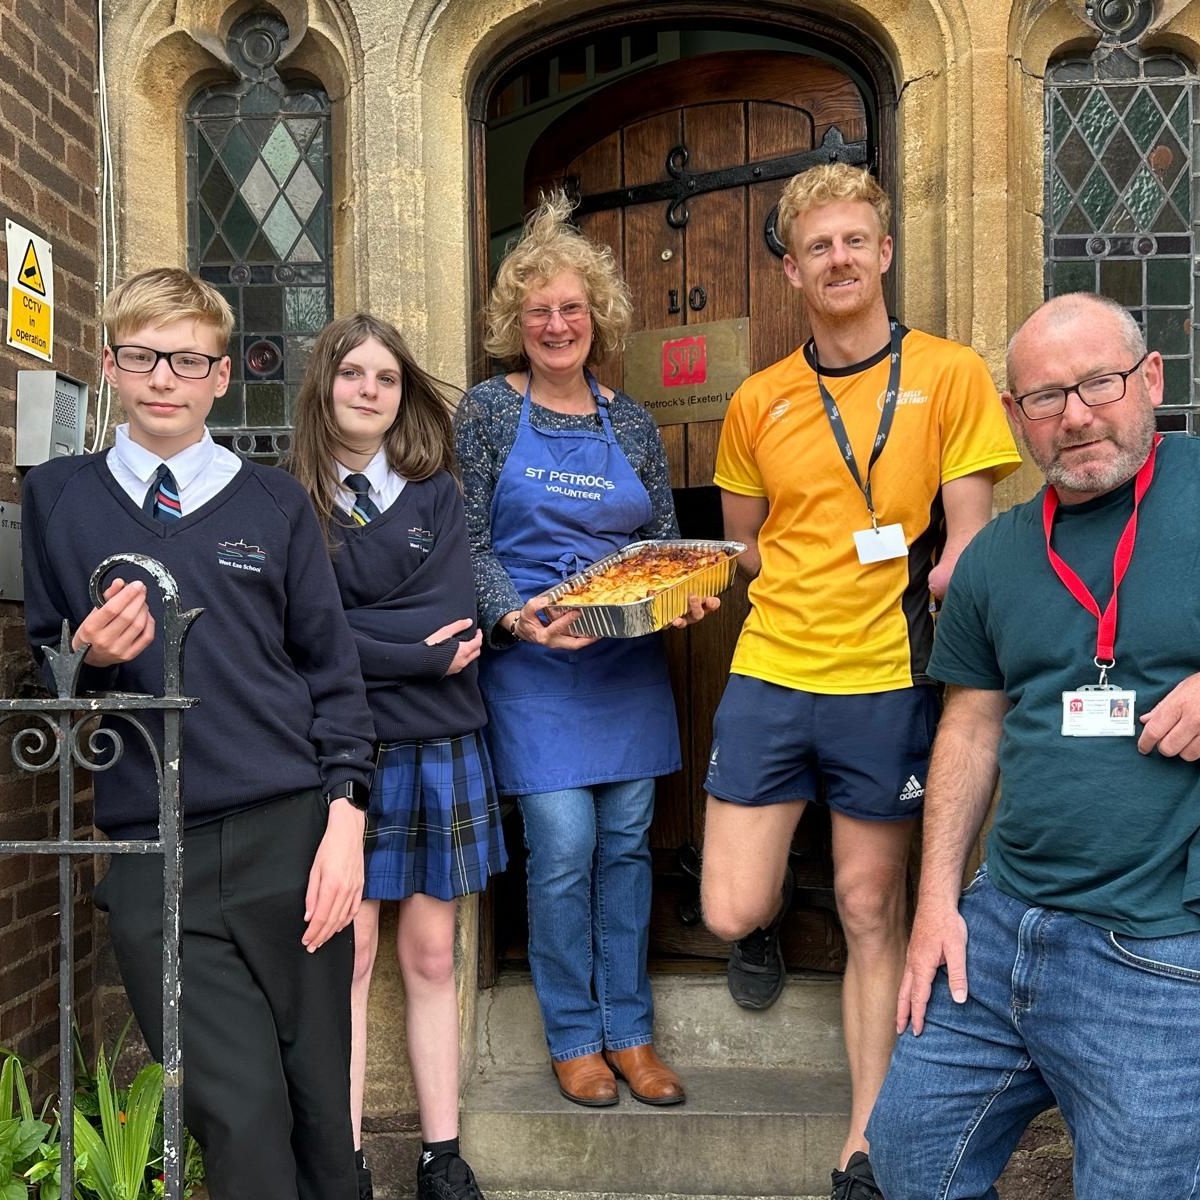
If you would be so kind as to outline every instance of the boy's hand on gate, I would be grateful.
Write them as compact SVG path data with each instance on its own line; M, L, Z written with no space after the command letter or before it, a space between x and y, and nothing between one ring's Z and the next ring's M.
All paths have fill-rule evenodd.
M90 647L84 661L90 666L103 668L127 662L135 658L154 641L155 623L148 606L146 584L136 580L128 584L117 577L104 591L105 603L101 607L93 609L76 630L72 640L73 650L87 643Z
M352 921L360 906L364 880L363 840L366 814L353 806L347 799L339 798L330 803L326 831L315 855L306 893L304 919L308 923L301 942L311 954Z

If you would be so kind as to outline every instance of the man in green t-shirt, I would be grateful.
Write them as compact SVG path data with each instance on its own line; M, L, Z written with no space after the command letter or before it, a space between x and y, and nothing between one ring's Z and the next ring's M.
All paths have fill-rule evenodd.
M876 1178L889 1200L995 1200L994 1183L1033 1115L1058 1104L1074 1138L1076 1200L1196 1196L1200 1160L1200 690L1200 440L1156 437L1154 410L1163 400L1163 366L1126 310L1102 297L1077 294L1049 300L1020 328L1009 346L1007 412L1049 487L981 530L959 561L939 624L929 672L950 686L927 781L921 893L896 1013L900 1039L868 1129ZM983 867L960 898L963 870L1000 780L1001 793Z

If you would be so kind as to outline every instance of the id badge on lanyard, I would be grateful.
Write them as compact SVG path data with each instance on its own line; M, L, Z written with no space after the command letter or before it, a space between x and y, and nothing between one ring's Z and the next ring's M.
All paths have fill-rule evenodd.
M1109 681L1108 672L1116 666L1115 651L1119 589L1130 563L1136 539L1139 506L1152 481L1160 435L1155 435L1149 455L1135 477L1133 510L1118 541L1113 560L1113 587L1110 599L1103 613L1091 592L1070 566L1051 547L1051 533L1059 499L1052 485L1047 488L1043 502L1043 524L1050 565L1071 596L1098 620L1096 651L1093 661L1099 672L1098 682L1062 692L1061 735L1076 737L1135 736L1136 691L1119 687Z
M907 557L908 549L903 527L900 523L880 525L876 514L870 480L871 469L879 458L889 435L897 404L900 378L901 338L898 323L893 319L890 323L890 367L888 384L879 424L864 478L860 474L849 437L836 402L825 387L817 365L818 387L831 428L852 477L863 494L871 521L871 527L852 532L858 561L863 565Z

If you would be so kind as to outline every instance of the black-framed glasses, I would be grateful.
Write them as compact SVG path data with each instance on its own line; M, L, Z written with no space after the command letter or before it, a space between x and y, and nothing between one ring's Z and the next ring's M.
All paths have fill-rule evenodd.
M1086 406L1095 407L1117 402L1125 396L1128 378L1142 366L1148 356L1147 352L1133 366L1123 371L1108 372L1082 380L1070 387L1042 389L1014 397L1014 403L1020 407L1026 418L1036 420L1059 416L1065 411L1068 396L1075 393Z
M180 378L195 380L207 378L214 365L222 361L225 355L213 356L192 350L163 351L147 347L127 344L111 346L117 366L123 370L133 373L152 373L160 360L165 359L173 373Z
M582 320L590 314L590 305L584 301L571 301L560 306L552 307L539 306L521 310L521 322L526 328L535 329L546 326L557 312L565 322L572 323Z

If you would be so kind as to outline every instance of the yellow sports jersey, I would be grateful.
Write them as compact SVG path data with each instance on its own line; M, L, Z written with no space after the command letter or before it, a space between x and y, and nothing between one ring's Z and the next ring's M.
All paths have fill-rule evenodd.
M903 335L899 394L889 438L869 477L879 525L902 524L909 556L862 566L858 560L852 533L871 527L866 502L838 448L804 347L746 380L731 399L718 448L715 483L732 494L766 498L770 509L757 537L762 566L749 588L751 608L736 646L731 671L808 692L849 694L893 690L924 682L933 633L927 580L943 536L940 485L988 469L998 481L1021 462L987 366L971 348L910 329ZM845 422L861 477L865 474L888 383L890 359L887 346L867 362L843 369L822 368L821 375Z

